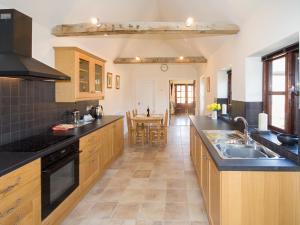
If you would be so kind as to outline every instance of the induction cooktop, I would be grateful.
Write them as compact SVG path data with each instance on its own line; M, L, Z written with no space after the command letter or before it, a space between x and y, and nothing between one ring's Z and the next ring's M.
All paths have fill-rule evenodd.
M46 148L73 137L73 135L64 135L44 134L41 134L33 136L24 139L14 142L0 146L0 152L37 152L42 150Z

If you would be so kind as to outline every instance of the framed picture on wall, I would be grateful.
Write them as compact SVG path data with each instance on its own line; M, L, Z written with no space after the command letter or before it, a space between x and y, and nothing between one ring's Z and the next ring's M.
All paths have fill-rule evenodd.
M116 75L116 89L120 89L120 76L118 75Z
M109 72L107 72L107 88L112 88L112 86L113 74Z
M206 91L209 92L210 92L210 77L207 77L206 80Z

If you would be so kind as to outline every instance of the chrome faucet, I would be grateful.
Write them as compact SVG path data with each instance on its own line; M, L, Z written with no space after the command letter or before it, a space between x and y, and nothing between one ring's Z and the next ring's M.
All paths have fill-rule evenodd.
M248 123L246 119L244 117L238 116L239 117L235 117L234 120L236 123L239 119L240 120L243 122L244 126L244 141L246 145L250 145L252 142L252 137L251 139L250 134L248 128Z

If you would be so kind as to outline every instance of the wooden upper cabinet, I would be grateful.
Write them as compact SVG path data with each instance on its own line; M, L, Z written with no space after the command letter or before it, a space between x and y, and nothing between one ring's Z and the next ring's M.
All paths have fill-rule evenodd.
M83 100L104 99L104 83L105 78L104 74L105 70L105 60L98 57L76 47L55 47L55 68L71 77L71 81L56 81L56 102L72 102L79 101Z

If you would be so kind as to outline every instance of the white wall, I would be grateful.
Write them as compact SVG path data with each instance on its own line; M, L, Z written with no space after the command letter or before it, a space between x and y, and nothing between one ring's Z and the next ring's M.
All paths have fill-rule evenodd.
M196 94L195 92L197 102L199 102L199 75L198 70L194 67L190 65L180 65L168 64L169 68L167 72L162 72L160 69L160 64L155 64L153 65L126 65L122 66L130 70L130 75L132 80L131 87L131 98L133 102L134 107L137 107L137 99L135 87L136 83L145 80L150 80L154 81L155 91L154 100L155 98L155 113L161 113L165 112L165 110L169 108L169 80L196 80Z
M248 101L262 101L262 68L260 62L261 54L256 54L254 53L262 52L267 53L266 48L270 52L276 49L270 48L270 46L280 46L275 43L285 43L281 40L291 40L291 36L294 36L295 33L299 33L300 27L300 15L299 11L300 7L300 1L296 0L275 0L277 1L265 0L256 10L251 17L250 17L240 26L241 30L239 34L226 41L224 45L215 52L212 56L208 58L208 64L205 72L205 76L211 76L214 83L214 89L217 90L217 72L223 68L231 67L232 69L233 100ZM208 94L205 99L209 102L213 101L214 98ZM213 95L217 96L217 92L215 90ZM254 55L257 57L252 57Z

